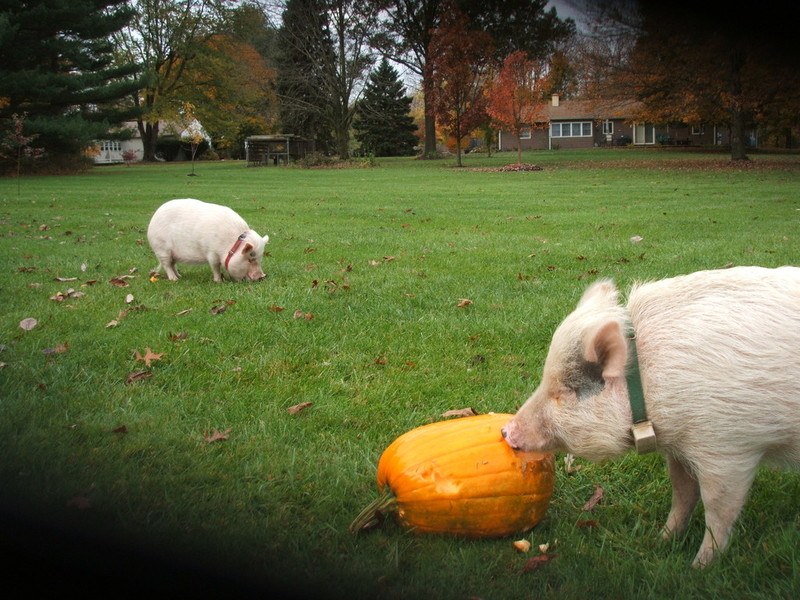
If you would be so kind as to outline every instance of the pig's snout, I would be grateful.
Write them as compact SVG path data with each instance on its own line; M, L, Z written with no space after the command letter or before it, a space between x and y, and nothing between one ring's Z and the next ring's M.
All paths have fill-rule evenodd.
M512 420L505 426L501 429L501 433L506 442L512 449L516 450L520 449L518 443L515 441L514 434L516 428Z

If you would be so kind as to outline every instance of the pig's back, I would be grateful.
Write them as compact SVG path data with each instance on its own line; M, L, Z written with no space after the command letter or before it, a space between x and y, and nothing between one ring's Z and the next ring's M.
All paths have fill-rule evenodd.
M236 231L236 236L249 229L246 222L234 211L228 207L193 199L175 199L165 203L156 210L151 220L151 227L167 228L179 227L183 230L198 235L206 234L210 231L221 228Z
M694 444L708 452L716 451L721 444L731 448L757 447L768 456L800 462L800 270L794 267L771 269L756 267L738 267L724 270L699 272L684 276L635 286L629 295L628 310L636 336L645 395L654 423L661 422L665 443Z

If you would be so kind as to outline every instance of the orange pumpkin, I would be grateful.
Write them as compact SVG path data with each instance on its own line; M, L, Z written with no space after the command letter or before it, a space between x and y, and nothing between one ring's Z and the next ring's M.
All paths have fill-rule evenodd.
M514 415L508 414L488 414L433 423L412 430L398 437L381 455L377 471L377 482L382 495L363 510L349 527L353 533L375 526L386 513L393 512L401 523L420 532L447 533L471 537L502 537L530 529L542 519L548 507L554 484L554 459L552 454L514 451L502 438L501 429Z

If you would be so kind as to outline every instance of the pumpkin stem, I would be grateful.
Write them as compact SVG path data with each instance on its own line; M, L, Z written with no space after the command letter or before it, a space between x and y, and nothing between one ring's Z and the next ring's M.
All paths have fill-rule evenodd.
M385 515L396 510L397 506L396 497L387 486L381 495L362 510L348 528L351 533L357 533L363 530L372 528L378 525L383 519Z

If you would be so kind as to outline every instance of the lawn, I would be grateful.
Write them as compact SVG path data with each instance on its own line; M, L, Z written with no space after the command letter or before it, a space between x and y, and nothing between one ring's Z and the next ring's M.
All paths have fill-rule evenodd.
M731 165L725 155L653 150L542 151L523 156L542 171L498 172L493 169L516 160L516 154L466 156L463 170L446 161L379 159L377 166L345 169L249 168L238 162L197 164L192 178L187 164L102 167L78 176L0 179L0 488L2 543L11 575L29 589L74 590L96 587L122 595L189 593L242 597L272 591L318 598L691 598L795 598L800 596L800 475L763 467L722 561L702 573L688 567L704 534L700 508L685 539L666 544L657 539L670 505L670 486L661 457L630 454L603 465L577 460L578 471L567 473L560 455L552 503L545 519L533 531L497 541L417 535L391 522L355 537L346 529L359 510L376 496L375 469L380 453L395 437L457 408L514 413L536 386L552 332L592 280L610 276L624 289L635 281L730 265L800 265L800 156L756 154L748 164ZM148 278L156 263L145 238L149 216L167 198L193 197L229 205L270 240L263 282L214 284L208 266L184 266L180 282ZM533 572L522 572L528 558L511 545L521 537L557 556ZM581 509L599 485L605 494L592 512Z

